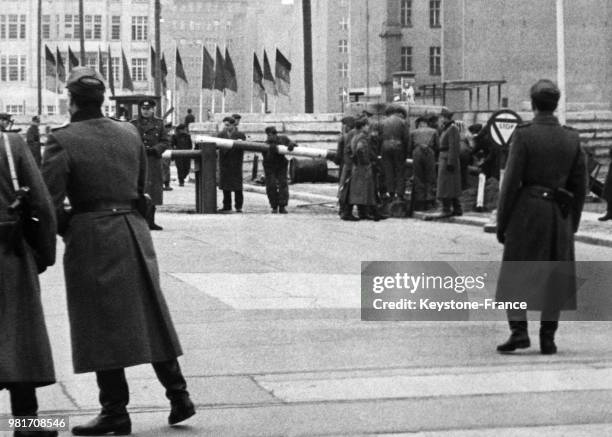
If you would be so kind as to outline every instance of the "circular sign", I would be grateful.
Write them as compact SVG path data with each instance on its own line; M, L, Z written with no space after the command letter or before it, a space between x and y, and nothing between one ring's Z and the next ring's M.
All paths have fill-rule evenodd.
M518 124L522 122L521 117L514 111L507 109L503 109L496 112L492 115L487 123L490 135L494 142L503 147L507 147L514 132Z

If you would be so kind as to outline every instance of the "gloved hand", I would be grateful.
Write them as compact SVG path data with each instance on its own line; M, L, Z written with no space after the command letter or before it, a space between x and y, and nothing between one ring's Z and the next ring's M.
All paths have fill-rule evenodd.
M451 164L447 164L446 166L446 170L451 173L454 172L455 166Z
M289 145L287 147L289 151L293 151L296 146L296 144L294 143L289 143Z

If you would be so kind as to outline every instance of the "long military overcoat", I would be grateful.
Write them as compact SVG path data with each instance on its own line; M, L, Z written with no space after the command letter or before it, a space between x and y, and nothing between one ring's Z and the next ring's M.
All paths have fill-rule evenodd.
M145 192L149 194L154 204L159 205L163 204L163 182L162 154L169 146L169 138L163 120L153 117L149 118L139 117L130 122L138 129L147 154L147 178L145 188Z
M372 151L367 133L363 132L358 132L352 137L351 146L353 157L353 166L349 189L349 199L348 204L355 205L373 206L376 205L375 183L372 165Z
M518 290L529 290L534 294L551 292L550 285L555 277L545 262L538 265L537 261L574 261L574 234L578 229L587 188L587 176L585 155L581 148L578 132L561 126L554 115L537 115L533 121L519 126L514 133L511 141L509 157L500 193L497 215L498 239L505 241L502 266L497 292L498 300L512 298ZM564 280L561 285L555 283L555 294L574 297L569 301L564 302L563 309L575 308L575 279L571 276L574 270L568 262L569 267L561 265ZM537 194L541 188L553 190L559 188L568 189L574 196L573 206L565 218L558 204L548 195ZM544 296L540 301L545 302L551 296ZM513 263L525 261L530 263ZM533 307L529 309L544 309Z
M459 198L461 194L461 185L460 162L459 158L460 154L460 136L459 129L452 121L444 126L440 136L440 146L437 186L437 198L442 199L448 199ZM446 168L449 164L454 167L451 172Z
M24 245L25 253L20 256L14 251L14 246L0 239L0 388L6 383L29 382L39 386L51 384L55 381L53 361L41 303L41 292L39 284L37 267L29 247ZM30 203L34 214L39 218L38 240L38 253L42 262L46 265L52 265L55 260L55 240L56 220L51 199L33 157L18 134L8 134L20 186L30 187ZM8 214L7 206L15 200L14 190L11 180L4 140L0 133L0 223L14 221L15 217Z
M243 168L244 150L233 147L230 149L219 149L219 168L220 170L219 185L220 190L235 191L239 191L243 190ZM217 137L234 140L246 140L246 136L243 133L236 130L230 135L227 130L223 130Z
M63 233L65 245L64 268L71 333L73 365L76 373L119 368L175 358L181 354L181 348L160 286L158 264L149 229L143 217L134 210L113 210L95 205L114 203L122 204L136 199L143 193L147 168L145 150L138 131L132 124L104 118L99 114L76 113L68 126L55 130L49 137L44 155L43 174L59 216L65 216L63 203L66 196L75 211L94 211L70 214Z

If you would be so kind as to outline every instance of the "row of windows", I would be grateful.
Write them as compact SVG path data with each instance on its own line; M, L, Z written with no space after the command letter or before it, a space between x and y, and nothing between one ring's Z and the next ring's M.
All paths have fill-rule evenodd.
M436 76L441 74L441 47L437 46L433 46L429 48L429 75ZM413 48L410 46L401 47L400 59L401 61L401 71L413 71Z
M429 74L432 76L436 76L441 75L441 47L437 46L433 46L429 48ZM413 48L410 46L405 46L401 48L400 58L401 60L401 71L413 71ZM341 78L348 78L349 72L349 66L348 62L338 62L338 76Z
M80 25L78 15L65 15L63 22L63 33L60 29L61 22L59 14L55 16L55 31L52 36L52 28L51 15L42 15L42 39L49 39L53 37L59 39L79 39ZM102 15L84 15L84 36L86 40L102 40ZM148 40L148 16L133 16L131 26L131 37L133 41L144 41ZM121 40L121 16L112 16L110 24L109 32L111 40ZM3 39L2 26L2 16L0 16L0 39ZM25 39L25 17L23 30ZM11 29L9 26L9 34L11 34ZM9 39L15 39L10 36Z
M441 0L429 0L429 19L430 27L435 28L441 27ZM402 27L412 27L413 23L412 16L412 0L401 0L400 9L400 22Z
M26 55L0 55L0 81L5 82L9 82L26 81Z

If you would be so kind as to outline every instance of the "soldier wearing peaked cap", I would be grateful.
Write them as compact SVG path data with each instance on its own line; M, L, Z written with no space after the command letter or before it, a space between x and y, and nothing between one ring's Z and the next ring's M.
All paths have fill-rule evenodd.
M105 88L101 77L91 67L74 68L67 83L71 123L50 133L44 154L43 175L55 205L60 234L65 242L64 269L71 336L73 365L76 373L96 372L102 412L91 421L72 430L74 435L130 434L131 423L127 410L129 391L123 368L151 362L171 404L169 424L177 423L195 414L177 358L183 353L160 286L158 265L150 231L142 214L139 200L144 197L147 168L146 154L138 130L130 124L105 118L101 111ZM69 199L72 209L68 213L64 208L65 197Z
M169 138L163 120L154 116L155 100L151 99L144 99L139 104L139 116L130 122L139 130L145 149L147 157L147 178L145 190L151 197L153 205L150 209L147 215L147 221L151 230L162 230L163 228L155 223L155 218L156 206L163 204L163 195L164 181L162 161L162 154L169 146Z
M542 312L540 330L540 350L542 354L554 354L557 350L554 339L561 310L570 310L576 308L576 288L574 260L574 234L578 229L587 188L587 175L584 152L581 148L578 132L560 125L558 120L553 114L560 96L558 87L549 80L539 80L531 89L531 98L534 115L533 121L518 126L512 137L506 169L500 192L497 215L497 239L504 245L503 262L497 287L497 301L527 301L528 309ZM508 318L511 332L510 339L496 348L500 352L509 352L530 346L526 310L508 310Z
M219 187L223 192L223 206L221 212L231 211L232 197L232 192L234 192L234 204L236 212L242 212L243 202L243 170L244 150L233 147L230 149L223 149L219 150ZM217 137L234 140L246 140L245 134L239 131L237 127L237 123L235 117L225 117L223 121L224 128Z
M10 125L12 121L12 117L10 114L6 113L0 113L0 132L7 132Z

